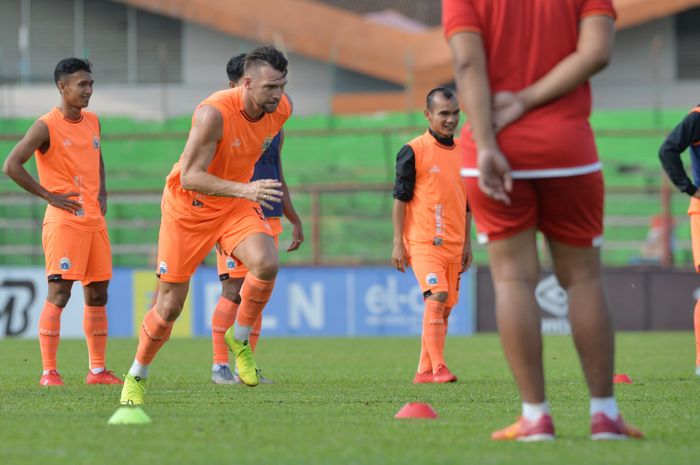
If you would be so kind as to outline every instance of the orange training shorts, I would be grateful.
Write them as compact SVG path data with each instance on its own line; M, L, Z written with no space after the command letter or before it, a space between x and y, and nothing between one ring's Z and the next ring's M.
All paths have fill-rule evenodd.
M221 281L231 278L244 278L248 272L248 270L236 257L224 255L221 250L221 248L218 243L216 247L217 267L217 273ZM279 235L283 230L281 218L277 217L270 217L266 219L271 228L276 247L279 248Z
M458 301L458 297L461 267L461 256L449 259L438 254L415 254L410 256L410 264L420 287L424 294L429 292L433 294L440 292L447 292L448 296L445 302L445 307L450 308L454 307Z
M43 224L42 235L42 243L45 255L47 276L49 281L63 279L63 280L80 281L84 286L93 282L106 281L110 280L112 276L112 260L110 243L107 228L97 231L83 231L66 224L51 222Z
M252 234L261 233L272 235L271 229L257 203L242 199L236 199L236 206L230 211L214 217L203 217L196 214L196 207L190 207L185 214L171 206L166 199L162 204L162 216L159 237L157 274L162 281L176 283L188 281L198 266L218 242L225 255L231 255L240 242Z

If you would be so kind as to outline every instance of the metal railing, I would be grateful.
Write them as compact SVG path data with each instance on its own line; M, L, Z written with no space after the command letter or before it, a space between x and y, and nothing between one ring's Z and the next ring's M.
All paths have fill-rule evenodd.
M300 252L283 258L296 265L338 265L387 263L391 249L391 189L391 184L363 184L348 183L298 186L291 192L305 227L306 243ZM649 242L650 215L637 213L607 215L605 219L606 231L625 238L606 238L603 248L603 259L609 264L619 264L606 257L607 252L626 254L629 258L624 264L637 257L639 261L669 265L674 255L680 264L689 260L691 247L688 239L672 240L671 227L682 228L687 222L686 212L679 209L672 215L670 192L660 195L658 190L632 188L607 190L608 203L623 202L641 205L658 204L657 214L664 218L662 238L669 248L658 257L645 257L642 251ZM115 265L150 266L157 243L157 235L160 222L160 204L161 196L159 192L137 193L120 193L110 194L108 225L112 239L112 251ZM13 193L0 195L0 264L42 264L41 229L45 205L43 201L27 194ZM120 239L122 235L141 231L150 239L138 241ZM475 245L476 261L485 261L485 252ZM138 205L144 214L135 215L127 214Z

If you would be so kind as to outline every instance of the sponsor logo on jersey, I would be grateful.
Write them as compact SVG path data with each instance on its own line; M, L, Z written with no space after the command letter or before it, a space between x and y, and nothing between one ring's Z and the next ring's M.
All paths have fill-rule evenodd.
M238 138L237 138L233 140L231 144L232 147L240 147L242 144L241 140Z
M63 141L63 145L67 147L73 145L72 141L68 138L67 138Z
M264 140L262 146L262 152L264 152L268 149L271 144L273 140L273 137L267 136Z
M64 257L59 260L59 268L64 271L70 270L71 266L71 262L69 258L65 257Z
M161 261L158 268L159 274L167 274L168 272L168 266L166 262L165 261Z
M438 284L438 278L436 274L434 273L428 273L425 278L426 283L430 286L434 286L434 285Z

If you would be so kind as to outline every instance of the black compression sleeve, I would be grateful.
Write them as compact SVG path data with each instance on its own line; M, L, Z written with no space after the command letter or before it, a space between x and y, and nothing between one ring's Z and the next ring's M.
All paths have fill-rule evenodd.
M686 173L681 158L681 154L692 144L700 141L700 113L696 112L692 112L679 124L672 131L665 139L659 150L659 156L663 168L674 185L682 192L692 195L697 191L697 187L693 183Z
M393 193L393 197L398 200L405 202L410 201L413 196L416 178L415 157L414 150L408 145L404 145L397 155L396 168L396 175Z

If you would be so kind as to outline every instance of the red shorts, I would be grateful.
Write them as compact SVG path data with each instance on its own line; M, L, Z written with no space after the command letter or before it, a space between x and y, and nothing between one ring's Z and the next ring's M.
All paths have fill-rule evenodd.
M51 280L61 279L81 282L84 286L93 282L106 281L110 280L112 276L112 260L110 243L107 228L97 231L83 231L66 224L50 222L43 225L42 234L42 243L45 255L47 277Z
M414 254L410 256L410 264L420 287L424 294L428 292L434 294L440 292L447 292L448 296L445 302L446 307L451 308L458 303L461 266L461 256L447 258L438 253L424 254Z
M483 244L492 241L507 238L534 227L550 238L567 245L579 247L598 247L602 245L604 188L602 171L577 176L513 180L513 190L510 194L511 205L505 205L486 196L479 188L475 177L466 178L469 202L476 224L479 242Z
M164 201L162 205L162 216L159 237L157 275L162 281L176 283L188 281L198 266L217 242L225 255L231 255L240 242L252 234L261 233L272 235L270 226L265 219L258 204L247 200L239 199L236 208L228 213L210 218L199 217L194 213L188 215L181 213Z
M690 221L691 235L691 241L693 257L693 261L696 272L700 273L700 199L692 197L690 203L688 213Z
M224 255L218 242L215 248L217 260L217 273L221 281L230 278L244 278L248 272L248 269L235 257L228 255ZM279 246L279 235L283 230L280 217L265 218L270 226L277 249Z

